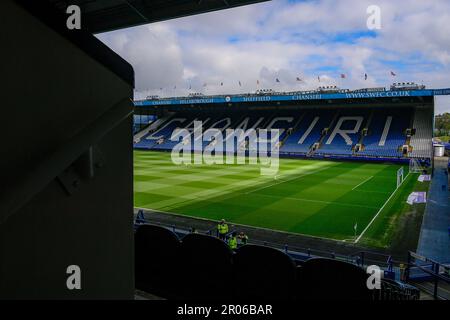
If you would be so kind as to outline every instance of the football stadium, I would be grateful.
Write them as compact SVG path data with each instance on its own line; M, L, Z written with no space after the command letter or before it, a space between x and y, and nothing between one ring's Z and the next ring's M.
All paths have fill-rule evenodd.
M311 93L291 93L279 97L270 95L249 97L237 97L251 102L238 102L236 106L229 102L225 106L219 100L232 101L230 97L208 97L191 101L189 111L184 111L189 100L167 100L137 101L137 108L151 113L152 106L157 106L159 112L166 102L168 114L153 122L135 136L135 207L192 216L216 221L223 218L233 223L338 240L359 242L365 240L383 246L390 242L389 234L396 226L391 224L403 211L398 209L412 191L422 191L426 188L417 181L417 177L430 166L433 152L432 142L433 103L423 103L428 97L407 98L406 106L392 108L388 105L404 104L395 98L380 98L378 103L368 103L363 97L355 104L351 99L337 100L352 93L323 93L319 91L313 95L316 105L311 105ZM193 131L193 120L202 121L211 130L225 131L230 128L278 129L281 133L274 145L281 157L279 173L263 177L257 165L224 165L191 165L179 166L172 164L170 152L180 139L171 139L173 131L180 127ZM419 91L367 91L367 97L427 95ZM214 152L222 153L225 149L224 145L215 145ZM241 141L241 146L235 144L235 152L244 147L246 141ZM331 107L334 96L337 104L349 105ZM202 100L214 102L206 107ZM210 144L202 141L205 148ZM140 115L134 114L139 121Z
M155 1L144 0L42 1L7 0L0 3L0 32L5 40L2 93L4 146L0 166L2 180L0 196L0 300L146 300L151 306L162 305L164 317L279 316L286 311L296 312L309 301L409 301L450 299L450 149L444 140L450 136L450 125L444 124L450 113L449 62L446 36L421 40L424 30L439 30L440 19L425 18L443 13L449 4L437 1L425 7L417 0L408 0L409 11L401 11L403 5L382 3L383 29L377 23L377 7L363 1L354 6L355 13L332 23L326 10L341 12L342 1L263 0ZM414 41L398 30L399 23L417 23L417 14L431 24L410 28ZM323 29L323 19L330 23L332 31ZM218 309L216 303L233 302ZM281 309L278 301L290 302ZM323 13L313 18L316 9Z
M236 95L165 98L153 97L135 102L134 127L134 203L138 228L141 223L163 228L182 238L203 233L221 238L215 226L223 220L228 225L223 241L229 244L235 233L246 231L245 246L261 245L283 251L300 265L307 265L313 255L359 264L365 258L385 266L385 278L394 281L404 280L402 256L407 251L415 257L427 201L413 196L428 194L430 186L429 180L434 168L433 124L435 96L449 93L449 89L428 89L413 83L395 83L389 88L369 88L352 91L338 88L319 88L313 92L277 92ZM261 168L271 163L254 160L261 145L266 158L279 157L278 171L263 175ZM266 135L262 145L252 144L251 129L257 132L278 130ZM408 287L397 298L406 299L416 297L415 287ZM144 281L141 285L143 290L152 291L155 287ZM409 277L410 284L414 282L424 274ZM241 136L234 134L237 129L242 129Z

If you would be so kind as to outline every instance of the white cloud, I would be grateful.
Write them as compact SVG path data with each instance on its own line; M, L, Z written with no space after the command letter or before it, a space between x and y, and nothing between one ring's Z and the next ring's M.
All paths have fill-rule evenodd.
M136 28L99 35L99 38L107 44L121 56L132 64L135 70L136 84L136 90L140 91L148 89L152 90L156 90L162 87L173 86L181 82L184 72L184 66L182 60L183 53L178 42L177 36L174 30L168 25L160 23Z
M435 99L435 113L436 115L446 113L450 113L450 96L436 96Z
M135 68L137 90L146 93L170 96L187 94L190 85L194 91L202 91L208 94L221 93L248 92L256 90L259 79L261 88L273 87L278 90L311 89L318 86L317 76L321 76L322 84L336 84L346 88L356 88L374 86L388 86L393 79L389 74L392 69L399 75L395 80L423 82L431 87L450 87L450 0L407 0L399 1L377 0L341 0L337 1L327 0L293 2L285 0L278 0L269 2L173 20L101 35L99 38L130 62ZM373 3L381 7L382 29L375 32L368 32L366 25L366 8ZM306 82L300 83L294 80L298 75ZM341 72L348 77L344 80L340 79ZM365 72L370 76L364 81ZM279 77L280 83L274 81Z

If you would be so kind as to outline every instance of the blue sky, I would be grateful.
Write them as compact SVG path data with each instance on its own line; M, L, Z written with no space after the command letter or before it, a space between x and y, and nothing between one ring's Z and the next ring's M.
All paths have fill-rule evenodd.
M136 98L156 94L162 96L186 95L190 86L195 91L207 94L249 92L269 88L280 90L307 90L316 88L320 85L337 85L343 88L354 88L388 86L394 81L414 81L434 88L450 87L450 0L405 0L399 1L377 0L326 0L304 1L274 0L269 2L162 22L99 35L100 39L132 64L136 73ZM381 29L373 31L367 29L367 8L371 5L378 5L381 11ZM450 98L439 102L439 108L450 107ZM346 74L346 79L339 78L342 73ZM368 73L368 79L364 80L364 73ZM398 77L389 75L392 70ZM298 76L304 81L295 81ZM274 82L277 77L281 83Z

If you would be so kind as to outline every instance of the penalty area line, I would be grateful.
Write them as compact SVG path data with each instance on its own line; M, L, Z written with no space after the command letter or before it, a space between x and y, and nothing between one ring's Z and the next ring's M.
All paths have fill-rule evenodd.
M285 180L278 180L279 178L274 179L278 182L276 182L268 185L263 185L263 186L253 190L249 191L245 193L246 195L254 193L274 186L288 182L295 180L320 172L332 168L328 166L323 168L322 168L305 173L301 173L301 174Z
M352 187L352 191L356 189L364 184L373 178L375 176L372 176L370 177L359 184L353 188Z
M354 244L358 243L365 233L383 210L397 192L401 187L403 185L404 181L406 181L410 174L409 172L407 175L400 185L395 189L391 195L379 210L377 213L358 237L355 241Z

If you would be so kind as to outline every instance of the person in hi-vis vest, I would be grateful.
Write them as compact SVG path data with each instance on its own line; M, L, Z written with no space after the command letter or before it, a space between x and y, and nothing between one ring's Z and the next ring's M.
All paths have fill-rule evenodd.
M230 249L234 250L237 249L238 243L237 239L237 235L236 232L233 232L230 238L229 238L228 242Z
M226 239L226 236L229 231L228 225L226 223L224 219L222 219L220 223L219 223L217 227L218 235L219 239L224 240Z

